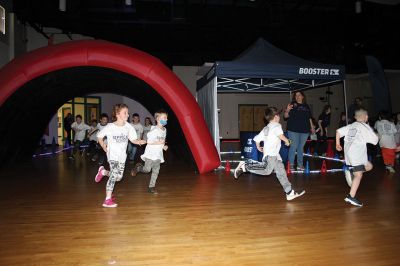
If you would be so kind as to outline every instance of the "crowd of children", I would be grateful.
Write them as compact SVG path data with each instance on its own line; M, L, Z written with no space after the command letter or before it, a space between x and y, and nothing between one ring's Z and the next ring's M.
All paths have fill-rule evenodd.
M157 195L156 184L161 164L164 160L163 152L168 150L166 143L168 113L162 110L155 113L156 126L152 125L151 118L146 117L144 126L140 124L140 117L136 112L132 116L132 123L128 123L129 113L128 107L124 104L118 104L113 107L112 123L109 123L107 114L101 114L99 123L95 120L91 121L91 126L84 124L80 115L76 115L76 121L70 125L74 133L74 149L69 152L69 158L73 159L85 138L89 139L89 147L86 153L91 156L92 161L98 161L100 166L95 177L95 182L100 182L104 176L108 176L106 187L106 196L103 203L103 207L116 207L115 198L112 193L116 182L122 179L127 159L136 163L130 172L131 176L135 176L139 173L151 173L148 192ZM368 157L367 144L375 145L379 142L380 149L386 169L390 172L395 172L395 167L396 154L399 150L400 142L400 115L395 116L395 122L387 111L381 111L373 129L368 122L368 112L360 105L354 112L354 120L347 124L346 114L342 112L336 135L336 150L344 155L346 165L345 172L345 177L350 189L344 200L352 205L359 206L364 205L355 197L364 173L374 168ZM292 200L305 194L305 191L296 192L289 181L282 159L279 153L282 141L288 147L291 141L284 135L280 121L280 112L274 107L270 107L265 110L265 118L268 123L254 139L257 149L263 153L262 164L257 165L249 164L244 161L240 162L234 171L234 178L238 179L240 175L246 172L262 175L269 175L274 172L284 191L287 200ZM313 130L310 136L312 146L317 152L322 154L326 153L326 142L330 123L331 105L326 105L317 120L312 119ZM108 171L105 167L105 158L107 162Z

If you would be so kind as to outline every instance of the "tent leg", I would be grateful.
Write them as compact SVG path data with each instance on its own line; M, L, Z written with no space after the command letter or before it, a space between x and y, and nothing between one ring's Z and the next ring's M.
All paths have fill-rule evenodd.
M346 84L344 83L346 83L344 79L343 82L343 87L344 103L345 107L346 119L346 123L347 125L349 121L348 120L348 114L347 99Z

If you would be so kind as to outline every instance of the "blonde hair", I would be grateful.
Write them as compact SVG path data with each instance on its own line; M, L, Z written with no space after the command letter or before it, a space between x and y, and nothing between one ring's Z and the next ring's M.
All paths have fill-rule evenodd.
M354 118L355 116L356 120L364 118L368 115L368 113L365 109L361 108L355 111L355 113Z
M117 114L119 114L122 109L127 108L128 110L128 106L127 105L122 103L123 104L117 104L113 106L112 113L112 120L113 122L117 121Z
M168 114L165 110L161 109L162 110L157 110L159 111L155 112L154 118L157 119L158 117L159 116L163 114L167 115L168 117Z

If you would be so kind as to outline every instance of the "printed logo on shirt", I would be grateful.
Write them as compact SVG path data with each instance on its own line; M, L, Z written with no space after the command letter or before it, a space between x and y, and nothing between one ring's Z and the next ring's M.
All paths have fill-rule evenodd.
M117 143L121 143L129 141L128 140L128 136L121 133L119 136L113 136L113 140Z

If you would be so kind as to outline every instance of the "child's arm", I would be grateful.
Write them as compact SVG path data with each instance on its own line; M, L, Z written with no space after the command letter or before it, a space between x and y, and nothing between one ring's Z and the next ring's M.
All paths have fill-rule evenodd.
M147 142L148 145L158 145L165 144L165 140L161 140L163 141L159 141Z
M107 146L104 141L102 136L101 139L99 136L98 141L99 145L101 146L103 150L107 153Z
M338 151L342 151L342 148L340 144L340 139L341 137L339 131L336 131L336 150Z
M95 133L96 132L100 130L97 128L92 128L88 133L88 135L89 137Z
M256 142L256 146L258 151L263 152L263 147L260 146L260 142Z
M288 140L284 134L282 134L278 136L279 139L285 142L285 145L288 146L290 145L290 141Z
M145 140L138 139L134 139L136 140L129 140L134 144L139 145L143 145L147 143L146 142Z

